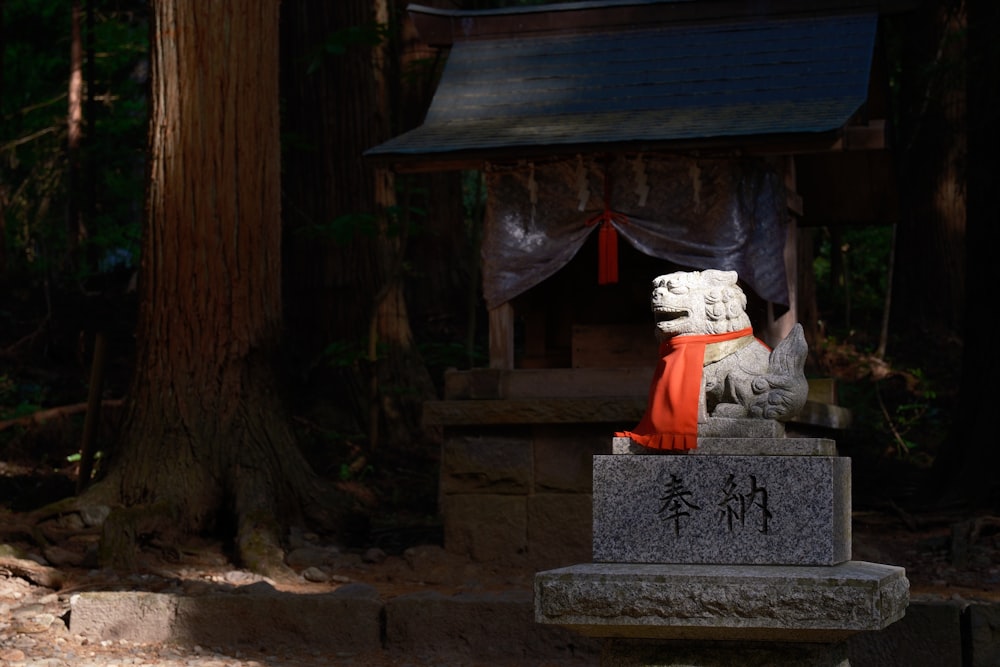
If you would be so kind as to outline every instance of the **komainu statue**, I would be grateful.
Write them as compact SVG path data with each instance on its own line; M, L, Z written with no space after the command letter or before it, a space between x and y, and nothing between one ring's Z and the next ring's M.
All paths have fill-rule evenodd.
M694 449L697 444L698 426L716 418L749 418L788 421L800 412L807 398L808 384L804 371L807 348L801 325L797 323L791 331L773 350L754 336L750 319L746 312L747 300L734 271L706 270L672 273L654 278L652 285L651 305L659 346L659 361L651 384L646 411L636 430L616 433L650 449L671 450Z

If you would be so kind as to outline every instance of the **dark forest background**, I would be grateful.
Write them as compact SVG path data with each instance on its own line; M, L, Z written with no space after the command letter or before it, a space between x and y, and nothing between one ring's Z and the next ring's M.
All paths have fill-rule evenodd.
M405 16L405 3L373 0L284 0L280 6L279 96L271 102L280 110L281 232L281 335L274 366L296 445L319 475L335 481L359 502L434 514L434 467L439 435L420 426L420 402L440 395L444 369L486 364L486 314L478 288L479 237L485 192L478 172L399 175L391 180L361 159L362 151L420 123L445 54L420 44ZM875 479L880 499L920 507L958 507L995 512L1000 508L1000 456L992 420L997 356L991 337L993 233L1000 218L997 202L998 10L991 0L934 0L882 19L894 111L891 137L900 189L901 223L814 229L813 269L821 337L813 342L812 374L837 378L841 403L853 411L854 425L840 443L855 460L855 475ZM158 383L158 377L136 377L137 325L143 292L138 287L149 204L151 44L158 38L149 4L133 0L1 0L0 111L0 461L26 463L86 479L65 493L81 492L123 443L116 433L135 383ZM423 3L446 8L480 9L504 3L456 2ZM33 509L30 490L22 487L21 509Z

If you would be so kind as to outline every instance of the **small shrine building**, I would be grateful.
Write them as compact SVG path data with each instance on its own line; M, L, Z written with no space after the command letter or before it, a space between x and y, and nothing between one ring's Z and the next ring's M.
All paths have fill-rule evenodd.
M881 16L908 8L906 2L699 0L600 0L481 11L455 11L412 5L407 9L422 42L448 51L441 78L423 125L368 150L365 157L399 171L482 170L488 191L480 269L489 321L489 367L447 372L443 398L425 405L425 422L444 428L440 486L445 548L481 561L523 559L534 567L556 567L591 558L590 456L609 452L612 432L633 427L642 414L657 350L647 303L651 278L675 270L724 269L737 271L750 298L757 336L774 345L799 321L809 333L816 306L802 300L802 281L811 279L811 230L828 224L890 224L898 216L888 135L889 91L879 27ZM830 394L811 396L800 427L837 430L850 418Z

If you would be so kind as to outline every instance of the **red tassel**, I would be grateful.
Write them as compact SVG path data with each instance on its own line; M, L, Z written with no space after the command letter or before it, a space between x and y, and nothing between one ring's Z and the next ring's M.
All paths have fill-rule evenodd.
M598 281L600 285L618 283L618 234L612 223L628 224L628 217L623 214L614 212L610 207L611 187L610 179L605 173L604 186L604 211L588 219L585 224L589 226L600 224L598 247Z
M607 284L613 284L618 282L618 237L617 232L609 220L604 220L599 231L599 270L598 283L602 285Z

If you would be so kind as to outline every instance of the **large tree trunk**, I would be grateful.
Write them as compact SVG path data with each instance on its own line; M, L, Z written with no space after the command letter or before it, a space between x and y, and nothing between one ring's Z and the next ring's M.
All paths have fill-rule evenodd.
M1000 69L1000 45L996 38L1000 25L1000 5L993 0L968 0L968 121L969 143L968 176L967 269L968 273L963 344L962 370L955 421L947 448L935 462L938 500L944 505L958 505L1000 513L1000 448L996 444L992 387L1000 373L1000 358L995 349L995 336L984 318L983 303L990 304L995 295L992 275L986 270L995 260L994 231L1000 224L1000 200L997 196L996 158L1000 149L1000 93L996 84L997 73Z
M904 219L897 229L897 252L893 290L894 331L908 341L921 340L916 334L954 335L963 327L965 288L965 104L964 48L965 12L963 0L937 0L900 16L902 59L900 82L901 125L897 149L900 159L901 207Z
M933 400L952 421L947 427L952 438L959 429L956 368L961 362L955 345L965 330L966 273L976 268L966 262L967 161L966 46L966 13L964 0L938 0L927 2L893 20L901 50L899 77L900 128L896 150L900 166L901 223L896 227L896 244L893 271L891 322L887 358L919 359L937 395ZM951 439L932 452L937 470L966 446ZM926 475L927 488L921 489L929 503L939 496L941 475Z
M90 493L125 506L106 523L103 560L111 566L129 566L134 553L129 544L135 535L170 528L187 534L232 526L240 561L251 569L276 575L282 571L280 538L285 527L325 516L321 488L295 445L271 372L281 327L280 263L280 174L278 92L278 0L251 0L237 4L175 0L153 3L151 166L139 285L140 299L135 375L127 400L121 439L105 476Z
M66 217L66 248L63 262L67 273L71 273L76 267L76 254L82 235L82 221L80 213L81 147L83 128L83 42L81 32L83 13L79 0L73 0L71 9L70 72L68 89L67 132L68 190Z

